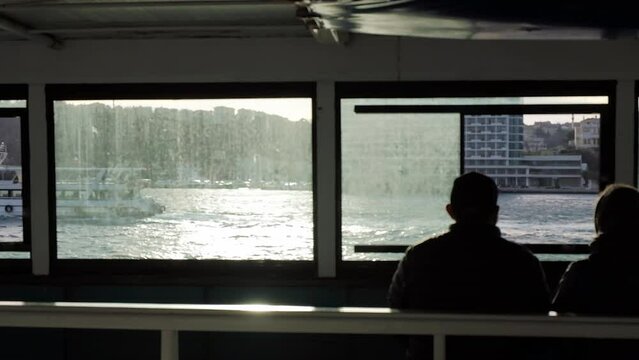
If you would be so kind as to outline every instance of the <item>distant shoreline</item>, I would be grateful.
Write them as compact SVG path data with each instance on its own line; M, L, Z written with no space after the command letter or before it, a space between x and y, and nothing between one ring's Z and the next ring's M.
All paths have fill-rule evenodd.
M599 191L591 189L567 188L518 188L504 187L500 187L499 190L502 193L512 193L545 194L597 194Z

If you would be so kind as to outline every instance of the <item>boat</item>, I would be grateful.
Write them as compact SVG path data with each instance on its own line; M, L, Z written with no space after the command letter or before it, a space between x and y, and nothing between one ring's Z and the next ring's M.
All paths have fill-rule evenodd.
M138 173L144 169L137 168L56 168L56 215L60 218L86 218L109 217L134 218L152 216L163 212L166 208L154 200L141 194L141 190L149 184L148 180L138 178Z
M19 167L15 167L3 166L0 170L0 216L21 216L23 211L21 191L22 193L19 171L20 171Z
M56 212L58 217L63 218L120 217L147 217L163 212L166 208L149 197L142 196L141 191L149 182L139 178L138 173L144 169L134 168L56 168L56 174L61 178L56 183ZM0 215L5 217L22 216L23 212L22 187L22 170L20 166L2 165L8 156L8 149L4 142L0 142Z
M11 216L21 216L23 208L22 203L22 198L21 194L22 190L21 183L21 167L17 166L2 165L8 156L7 147L4 142L0 142L0 216L8 217Z

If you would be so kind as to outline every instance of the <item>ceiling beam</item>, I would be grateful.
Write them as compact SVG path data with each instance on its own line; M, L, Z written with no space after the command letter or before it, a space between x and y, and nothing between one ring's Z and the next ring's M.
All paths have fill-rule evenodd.
M106 33L129 32L182 32L199 31L203 32L230 31L262 31L266 32L273 31L286 31L288 32L296 30L300 33L307 33L302 23L298 25L234 25L220 26L216 25L206 26L197 25L191 26L180 25L158 26L132 26L110 27L76 28L50 28L34 30L29 31L33 34L97 34Z
M0 29L14 34L26 39L42 43L53 49L59 49L63 47L63 42L55 37L48 34L43 34L33 33L30 28L10 18L0 14Z
M294 6L293 1L283 0L203 0L199 1L195 0L187 0L185 1L130 1L124 2L120 1L88 2L54 2L32 3L22 3L0 4L0 10L12 11L46 10L71 9L75 10L100 9L162 8L216 6L224 5L229 6L271 5L283 5Z

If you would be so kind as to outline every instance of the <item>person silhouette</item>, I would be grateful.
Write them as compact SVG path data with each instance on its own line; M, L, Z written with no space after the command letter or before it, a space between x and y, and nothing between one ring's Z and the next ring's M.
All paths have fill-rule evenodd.
M587 259L571 263L563 274L554 297L552 309L560 313L570 313L594 315L623 316L639 316L639 228L636 223L639 218L639 191L630 185L613 184L606 187L600 194L595 208L594 221L596 236L590 245L590 253ZM636 359L639 352L639 345L636 341L624 340L597 340L566 340L560 348L562 359Z
M476 172L471 172L460 176L454 181L446 211L454 221L447 233L426 240L409 248L395 271L388 293L388 301L392 308L433 312L498 313L547 313L550 305L549 294L543 270L537 258L528 250L522 246L504 239L497 225L499 208L497 204L498 188L491 178ZM453 339L448 340L447 358L481 358L485 355L492 359L517 356L517 348L523 349L510 340L506 342L495 339ZM406 355L410 359L428 359L432 357L432 344L427 337L410 337Z
M560 314L570 313L575 314L617 316L639 316L639 243L637 221L639 217L639 191L633 186L621 184L610 184L600 193L595 208L594 222L596 237L590 244L590 253L586 259L573 262L569 265L559 282L553 301L552 308ZM636 359L639 352L639 343L634 340L589 339L565 341L560 348L561 358L585 360L598 359L608 359L613 353L616 360Z
M590 253L587 259L574 262L570 264L561 279L553 301L553 309L559 312L611 315L639 315L639 223L639 193L635 187L619 184L608 185L601 193L595 208L594 221L596 237L590 245Z

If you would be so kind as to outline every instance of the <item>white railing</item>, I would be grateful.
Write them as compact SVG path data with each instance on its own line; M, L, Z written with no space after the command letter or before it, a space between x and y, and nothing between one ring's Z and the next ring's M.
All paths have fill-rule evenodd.
M639 339L639 318L572 317L568 316L484 315L411 313L382 308L322 308L299 306L163 304L109 303L82 303L62 302L52 303L0 302L0 327L55 328L152 330L161 331L161 360L178 360L178 331L185 331L346 334L415 335L434 335L434 360L445 360L445 337L449 335L551 337L584 338Z

